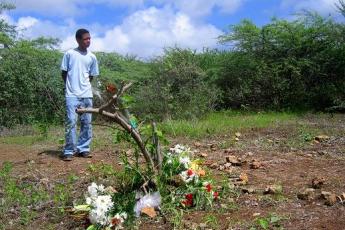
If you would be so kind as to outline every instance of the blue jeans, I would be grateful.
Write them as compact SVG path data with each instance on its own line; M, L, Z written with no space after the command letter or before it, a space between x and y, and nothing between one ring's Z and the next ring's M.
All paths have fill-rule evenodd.
M90 145L92 138L92 127L91 123L92 119L92 114L90 113L77 114L76 111L77 108L87 108L92 107L92 98L86 98L66 97L66 109L67 115L66 113L65 136L65 144L63 152L64 155L71 155L75 152L90 152ZM76 129L78 118L80 118L80 133L77 142L77 134Z

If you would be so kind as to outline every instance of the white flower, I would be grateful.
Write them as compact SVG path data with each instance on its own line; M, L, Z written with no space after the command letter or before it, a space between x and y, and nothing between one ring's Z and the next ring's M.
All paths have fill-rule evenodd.
M107 211L108 210L113 206L112 199L111 201L111 196L109 195L101 195L103 196L99 196L95 199L94 206L97 208L102 208Z
M171 153L179 154L184 153L190 153L190 148L188 148L182 145L176 144L178 145L176 145L172 148L168 149L172 152Z
M93 224L98 224L103 225L103 226L108 224L108 219L106 215L106 214L103 209L94 209L90 211L89 216L90 222Z
M179 159L180 163L184 166L185 169L189 168L189 165L191 161L189 157L187 156L183 157L180 157Z
M92 203L92 199L90 197L86 197L86 204L91 205Z
M92 182L93 183L89 186L88 187L88 193L89 193L91 197L97 197L98 193L98 187L96 183Z
M102 184L98 186L98 191L102 193L102 191L103 193L105 189L104 188L104 184L103 186Z
M198 182L199 177L198 176L195 172L189 169L189 170L184 171L179 174L185 183L189 183L193 181L196 182Z

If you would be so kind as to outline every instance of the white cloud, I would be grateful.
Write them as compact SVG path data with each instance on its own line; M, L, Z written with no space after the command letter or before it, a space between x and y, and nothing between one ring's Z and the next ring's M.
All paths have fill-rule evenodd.
M216 39L222 32L213 26L205 24L200 25L194 24L188 16L182 13L175 13L169 8L159 9L152 7L148 9L136 12L124 19L123 23L107 31L103 37L97 36L93 36L90 49L96 51L117 52L123 54L133 54L142 57L150 57L163 53L163 48L177 45L181 47L200 50L205 47L214 47L217 43ZM66 48L69 43L71 47L74 39L70 37L64 41L62 48Z
M17 23L18 30L21 30L26 29L32 27L39 22L39 20L30 16L25 17L19 18L18 22Z
M96 24L87 26L90 30L92 38L90 49L94 51L117 52L123 54L132 54L146 58L161 54L164 48L175 46L200 50L205 47L215 47L217 44L217 38L222 32L212 25L208 24L195 23L189 16L181 12L174 12L174 10L168 7L161 9L150 7L149 9L137 11L125 18L121 24L110 27L106 27ZM20 33L27 38L35 38L39 36L48 36L60 38L62 40L61 49L66 50L70 48L76 47L77 44L74 37L75 29L82 25L76 25L72 19L66 20L61 24L57 24L51 21L38 19L33 17L23 17L18 19L17 26L21 28L26 28Z

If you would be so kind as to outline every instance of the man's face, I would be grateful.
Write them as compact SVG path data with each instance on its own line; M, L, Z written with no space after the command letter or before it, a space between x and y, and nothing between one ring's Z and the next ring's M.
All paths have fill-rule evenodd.
M77 41L80 47L85 49L89 47L90 46L90 42L91 38L89 33L85 33L83 34L81 39L77 39Z

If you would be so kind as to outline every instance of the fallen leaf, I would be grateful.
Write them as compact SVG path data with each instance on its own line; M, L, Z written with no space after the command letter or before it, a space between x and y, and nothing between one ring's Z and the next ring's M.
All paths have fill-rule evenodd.
M248 175L245 173L241 173L239 177L240 181L241 181L245 184L247 184L249 180L248 179Z
M141 213L143 213L152 218L156 217L157 215L157 214L153 207L145 207L141 209Z

